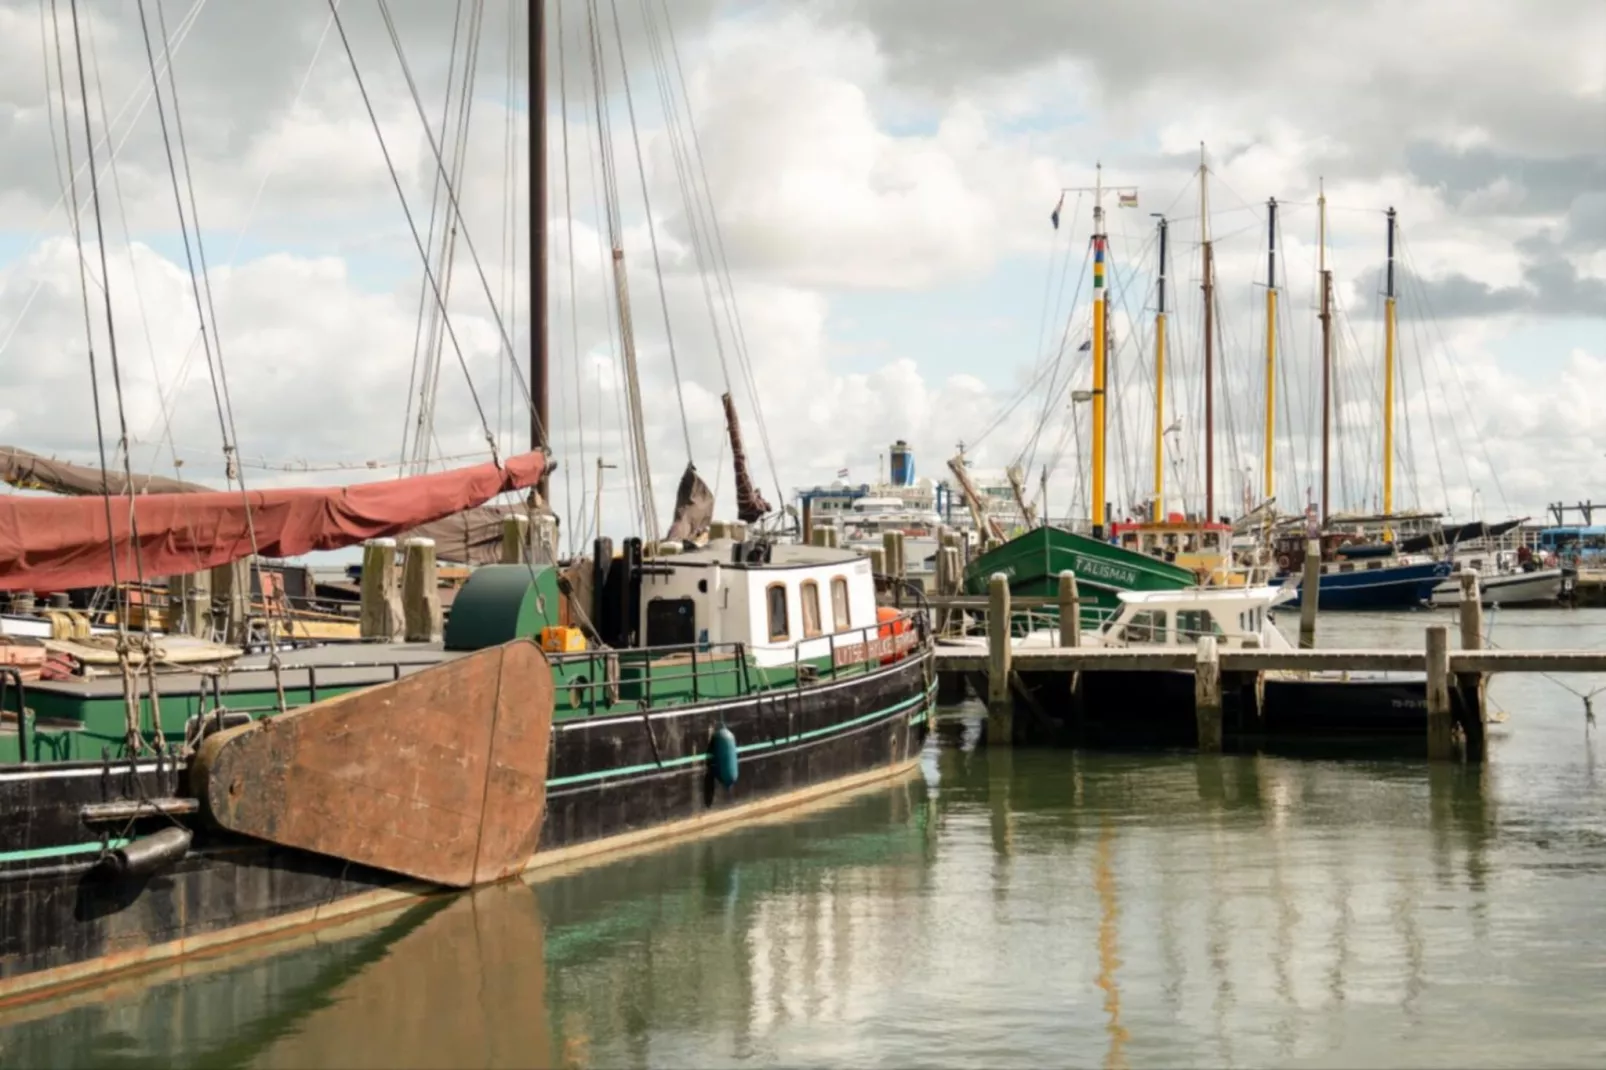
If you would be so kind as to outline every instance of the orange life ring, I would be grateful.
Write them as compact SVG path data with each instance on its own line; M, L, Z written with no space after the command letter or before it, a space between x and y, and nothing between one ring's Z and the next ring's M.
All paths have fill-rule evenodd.
M1277 562L1279 568L1285 571L1289 571L1291 564L1291 557L1286 553L1278 555Z
M901 614L901 610L888 606L877 607L878 635L880 639L891 639L909 631L909 619ZM902 652L895 651L881 658L880 663L884 665L892 663L904 656Z

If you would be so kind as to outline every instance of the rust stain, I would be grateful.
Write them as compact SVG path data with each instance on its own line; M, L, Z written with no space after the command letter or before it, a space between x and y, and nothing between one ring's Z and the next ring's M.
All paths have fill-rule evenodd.
M441 664L392 683L350 693L207 738L193 765L194 782L210 817L229 831L454 887L466 887L518 871L534 852L544 812L546 771L554 698L553 678L546 657L532 640L517 640Z

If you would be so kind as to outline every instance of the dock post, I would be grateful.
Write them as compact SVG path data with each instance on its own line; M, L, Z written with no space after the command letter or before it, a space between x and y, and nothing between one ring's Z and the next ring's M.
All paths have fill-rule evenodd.
M247 557L213 567L210 578L215 620L217 603L224 603L224 619L225 641L232 644L245 643L249 635L252 600L252 578L253 558Z
M443 615L438 586L438 574L434 540L425 538L411 538L405 543L402 582L404 629L405 639L410 642L429 642L441 639Z
M989 578L988 641L989 654L987 742L991 745L1007 745L1013 742L1013 704L1011 696L1010 677L1012 671L1010 635L1010 594L1007 575L996 573Z
M1477 673L1460 673L1452 681L1463 716L1462 725L1465 742L1465 758L1470 762L1482 762L1486 756L1487 712L1484 675ZM1459 575L1462 596L1459 614L1461 649L1476 650L1483 648L1483 618L1478 573L1464 568Z
M1222 681L1217 640L1212 634L1198 637L1195 676L1195 693L1197 742L1200 753L1220 753L1222 746L1222 718L1223 708Z
M1461 591L1461 603L1459 609L1461 647L1464 651L1481 649L1483 626L1480 588L1477 572L1464 568L1458 575Z
M396 556L396 541L392 538L374 538L364 544L361 578L359 635L363 638L392 642L403 636L403 613L397 579Z
M1299 639L1299 649L1312 649L1315 645L1316 620L1320 575L1320 539L1307 539L1302 581Z
M531 542L529 517L522 514L509 514L502 519L501 564L524 564L529 560Z
M210 570L173 576L168 579L168 608L167 627L170 632L179 632L200 638L209 638L211 633L212 599Z
M1453 753L1452 730L1452 714L1449 672L1448 628L1444 625L1429 625L1426 631L1425 653L1426 671L1427 737L1428 759L1443 760L1451 758Z
M1062 570L1059 575L1058 599L1059 619L1059 645L1063 647L1080 647L1080 605L1078 588L1074 570Z

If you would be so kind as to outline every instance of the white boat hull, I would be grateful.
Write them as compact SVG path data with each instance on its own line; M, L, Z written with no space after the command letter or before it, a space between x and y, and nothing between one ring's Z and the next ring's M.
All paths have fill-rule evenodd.
M1517 572L1483 576L1479 578L1481 601L1485 606L1556 603L1560 595L1563 579L1561 569L1542 569L1531 572ZM1462 599L1459 579L1453 576L1432 590L1430 604L1435 607L1452 607L1461 605Z

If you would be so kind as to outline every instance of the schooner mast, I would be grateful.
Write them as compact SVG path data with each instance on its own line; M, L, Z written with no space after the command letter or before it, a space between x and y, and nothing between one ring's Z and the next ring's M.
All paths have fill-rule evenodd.
M1331 514L1330 481L1331 397L1332 373L1332 272L1326 267L1326 199L1319 179L1318 214L1321 352L1321 520L1325 526Z
M1386 516L1393 515L1393 438L1396 326L1395 263L1396 211L1391 206L1387 211L1387 250L1385 288L1385 340L1384 357L1383 424L1382 512ZM1385 539L1390 535L1385 528Z
M1208 169L1206 165L1204 145L1201 141L1199 175L1204 345L1203 357L1205 467L1204 477L1205 519L1208 523L1215 520L1214 493L1214 291L1212 246L1209 229L1207 182Z
M1165 344L1168 223L1163 214L1158 221L1158 272L1155 326L1155 384L1153 500L1150 518L1152 522L1160 522L1164 516L1164 442L1165 428L1164 411L1166 352Z
M529 222L530 252L530 338L529 371L531 411L530 416L530 450L535 451L550 447L549 432L548 368L547 235L546 117L545 0L528 0L528 55L527 100L529 120L528 166L530 171ZM535 489L543 508L549 509L549 468L544 470Z
M1265 419L1264 442L1264 483L1263 500L1270 501L1275 497L1274 463L1276 380L1276 328L1277 306L1276 261L1277 202L1273 197L1268 199L1267 210L1268 242L1267 253L1265 367Z

